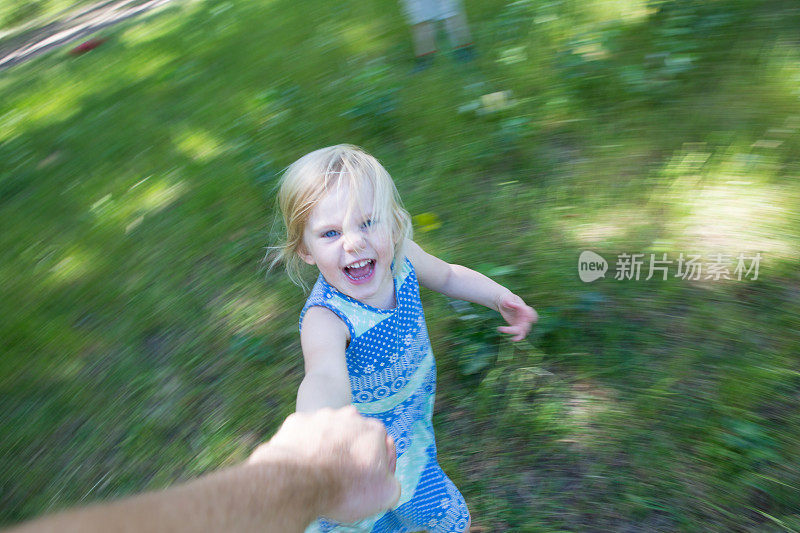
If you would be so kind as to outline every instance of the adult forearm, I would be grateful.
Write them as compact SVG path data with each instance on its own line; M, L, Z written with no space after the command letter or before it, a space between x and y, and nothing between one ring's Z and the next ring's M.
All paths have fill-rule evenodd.
M294 462L278 462L277 458L257 464L246 464L213 473L182 485L161 491L148 493L112 503L61 513L32 522L14 530L13 533L50 532L78 532L85 533L141 531L158 532L190 531L197 532L301 532L316 517L323 505L323 491L328 490L315 472Z
M460 265L450 265L450 271L444 288L441 292L449 297L468 301L479 304L498 311L501 300L505 296L511 294L510 290L480 273Z
M245 532L290 533L303 531L310 522L321 515L341 522L353 522L394 506L400 497L400 485L394 475L396 456L394 444L379 421L360 416L353 406L337 410L321 409L309 414L291 414L271 440L256 448L245 464L218 471L174 488L58 514L21 525L10 533L56 532L60 533L139 532Z

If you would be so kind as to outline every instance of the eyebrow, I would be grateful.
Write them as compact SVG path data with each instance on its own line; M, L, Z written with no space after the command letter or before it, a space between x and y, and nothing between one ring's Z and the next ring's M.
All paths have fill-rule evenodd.
M336 230L340 230L340 225L335 223L330 223L326 224L322 224L318 226L310 226L312 233L317 233L327 231L332 229ZM364 216L362 224L368 220L374 219L374 215L371 213Z
M308 220L303 230L304 233L309 232L313 234L332 227L336 224L324 224L315 225L311 223L312 222Z
M312 233L317 233L324 232L328 231L332 229L338 230L339 229L338 225L334 224L326 224L328 225L324 225L316 227L312 227L311 229Z

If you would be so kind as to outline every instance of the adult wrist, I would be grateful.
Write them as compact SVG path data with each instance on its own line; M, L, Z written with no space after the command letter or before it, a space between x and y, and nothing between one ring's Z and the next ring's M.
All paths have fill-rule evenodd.
M287 510L292 509L309 524L327 511L336 507L342 497L341 482L336 476L315 464L313 459L299 457L295 451L278 446L271 446L267 444L259 452L258 458L241 467L252 470L246 474L253 479L258 480L260 485L267 488L266 496L270 496Z

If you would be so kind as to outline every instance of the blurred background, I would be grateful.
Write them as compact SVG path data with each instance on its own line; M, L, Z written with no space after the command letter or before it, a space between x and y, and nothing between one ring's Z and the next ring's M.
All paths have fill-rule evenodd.
M439 51L427 69L416 69L410 28L397 1L175 0L163 7L101 30L93 50L74 51L79 40L0 73L0 525L70 506L158 488L240 461L292 411L303 368L296 321L306 296L279 269L268 273L261 262L274 233L274 187L282 169L309 150L343 142L362 145L387 167L415 221L415 239L430 253L490 275L519 294L542 315L527 341L514 345L495 333L499 314L422 292L439 371L435 424L441 464L467 498L476 531L800 531L800 156L800 5L790 0L465 0L475 57L458 57L440 28ZM77 0L4 0L0 13L0 45L88 4ZM578 277L578 256L589 249L609 263L605 277L587 284ZM619 255L646 253L640 278L614 274ZM698 255L705 264L698 280L678 275L678 255ZM666 280L659 272L647 281L649 254L673 260ZM736 257L760 257L758 273L736 279ZM711 275L709 264L719 254L730 256L729 279Z

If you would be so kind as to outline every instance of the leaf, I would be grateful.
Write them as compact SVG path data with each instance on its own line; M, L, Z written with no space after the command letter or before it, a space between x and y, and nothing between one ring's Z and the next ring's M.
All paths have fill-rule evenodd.
M487 368L491 365L496 354L487 344L468 344L459 352L459 364L462 375L473 375L478 373Z

